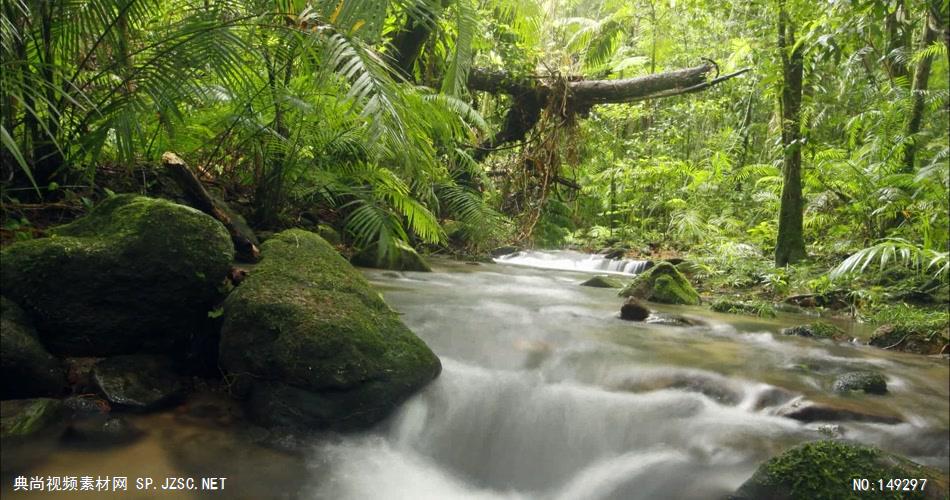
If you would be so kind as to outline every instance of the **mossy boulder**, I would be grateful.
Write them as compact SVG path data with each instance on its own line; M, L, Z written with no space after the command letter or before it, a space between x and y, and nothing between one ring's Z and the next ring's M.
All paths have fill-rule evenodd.
M876 347L892 349L921 354L939 354L945 352L950 341L946 324L936 325L924 322L885 324L876 329L869 340L869 344Z
M353 256L352 263L358 266L403 271L431 272L431 268L421 255L413 248L407 244L402 242L397 242L395 248L390 251L388 256L379 256L376 246L372 246L365 249Z
M161 408L175 401L182 396L184 387L181 380L173 370L171 361L161 356L149 355L124 355L108 358L98 362L93 368L91 377L96 389L113 405L134 410L145 411Z
M219 364L233 381L232 388L237 396L245 399L245 407L251 419L264 426L310 430L331 428L343 430L366 427L382 419L404 400L439 374L442 365L429 348L405 326L360 273L347 262L324 240L314 233L294 229L276 234L262 245L262 261L248 278L225 300Z
M710 309L716 312L735 314L745 314L771 318L776 316L774 308L769 304L765 302L755 301L745 301L726 299L719 299L711 304Z
M782 334L826 339L843 340L847 338L846 333L836 326L830 323L822 321L817 321L812 323L794 326L782 330Z
M887 393L887 384L886 379L882 373L863 371L857 372L848 372L838 377L833 384L833 391L840 393L847 393L853 391L860 391L871 394L883 394Z
M0 403L0 438L6 439L30 436L60 422L64 414L62 402L56 399L48 398L37 398L33 399L21 399L5 400Z
M658 263L647 271L639 275L633 282L622 289L620 295L624 297L634 297L645 300L662 303L673 304L696 305L700 303L699 295L686 278L673 264L664 261Z
M595 276L579 284L582 286L601 288L622 288L623 284L617 279L606 276Z
M9 399L42 396L56 396L61 394L66 386L65 368L59 360L51 355L41 344L31 322L22 309L5 297L0 296L0 377L2 389L2 399Z
M227 275L234 252L229 234L218 221L194 209L163 200L133 195L121 195L106 199L86 216L69 224L52 229L49 237L14 244L2 252L2 280L5 294L23 307L34 320L42 342L55 354L82 356L102 356L143 351L179 351L188 341L219 295L218 287Z
M823 440L804 444L793 448L761 465L750 479L745 482L730 498L734 500L768 499L775 500L826 500L879 498L908 499L944 499L947 494L947 480L939 470L919 465L906 459L875 448L834 440ZM891 478L927 479L925 491L880 490L876 481L881 478L886 482ZM876 491L856 491L852 486L852 479L869 479Z

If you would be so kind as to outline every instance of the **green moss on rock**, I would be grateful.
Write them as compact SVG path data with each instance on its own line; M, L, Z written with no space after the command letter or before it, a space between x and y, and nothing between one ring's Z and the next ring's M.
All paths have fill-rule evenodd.
M441 370L440 362L427 346L406 327L363 277L324 240L315 234L300 230L288 230L273 236L262 245L263 260L226 301L220 348L220 365L236 379L236 391L245 398L249 415L262 425L311 429L328 428L350 429L371 425L384 417L403 400L435 377Z
M86 216L66 225L52 229L50 237L15 244L3 251L1 264L4 293L26 309L34 319L43 342L53 353L82 356L110 355L145 350L167 351L178 348L190 338L197 323L219 297L218 286L225 278L233 258L233 247L228 233L218 221L194 209L166 201L133 195L119 195L104 201Z
M595 276L581 283L580 286L583 286L599 288L622 288L623 284L617 279L606 276Z
M774 308L769 304L765 302L755 301L741 301L726 299L719 299L710 306L712 311L733 314L746 314L771 318L776 316Z
M887 385L886 378L881 373L873 372L861 371L846 373L837 378L833 385L833 391L840 393L847 393L853 391L860 391L872 394L883 394L887 393Z
M48 398L38 398L34 399L23 399L5 400L0 403L0 438L6 439L30 436L60 421L63 414L63 406L60 400Z
M838 340L842 340L848 338L844 331L832 324L824 321L817 321L812 323L786 328L781 331L785 335L794 335L804 337L811 337Z
M699 295L682 273L672 264L668 262L659 262L652 268L638 276L635 281L622 289L619 295L625 297L633 297L656 302L673 304L696 305L700 303Z
M946 480L938 470L916 464L904 458L870 447L840 441L826 440L807 443L793 448L763 464L750 479L743 484L731 498L735 500L767 499L780 500L824 500L882 498L904 499L919 498L945 498L947 491ZM869 479L876 484L877 479L906 478L928 478L927 487L924 491L855 491L852 487L852 479Z

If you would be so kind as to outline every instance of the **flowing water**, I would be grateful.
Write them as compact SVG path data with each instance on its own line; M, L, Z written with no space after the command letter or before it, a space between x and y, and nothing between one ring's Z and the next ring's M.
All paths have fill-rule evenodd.
M763 319L713 313L702 307L654 306L660 313L677 314L702 322L702 326L679 327L618 320L620 301L615 290L577 286L591 274L498 264L473 265L434 258L434 273L404 273L370 270L364 272L403 319L443 360L443 374L374 430L356 435L326 436L304 445L305 456L290 456L251 444L227 426L227 415L193 421L179 411L131 418L148 436L130 446L87 450L55 443L34 443L32 455L4 456L3 498L48 498L10 493L10 462L25 474L122 474L132 477L229 476L227 494L162 492L162 498L491 499L716 499L728 494L750 476L759 463L797 443L832 436L876 445L948 471L950 451L950 372L945 360L779 335L783 327L812 320L801 316ZM829 390L837 374L860 369L881 370L887 377L890 394L837 396ZM845 409L853 414L887 416L901 423L843 422L800 422L780 415L810 402ZM547 267L622 272L628 263L595 263L589 256L561 252L524 254L518 257L558 263ZM867 335L865 326L842 324L856 335ZM138 491L116 497L137 499Z

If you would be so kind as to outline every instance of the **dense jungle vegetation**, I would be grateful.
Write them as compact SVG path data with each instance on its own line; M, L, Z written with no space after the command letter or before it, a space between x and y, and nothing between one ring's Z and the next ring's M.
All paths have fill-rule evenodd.
M618 249L635 258L687 257L703 289L771 300L794 294L842 293L854 314L882 323L900 316L932 333L946 330L950 169L947 0L755 1L701 0L328 0L322 1L164 0L6 1L0 21L3 240L7 242L39 236L45 226L76 215L111 192L157 190L161 155L176 152L262 231L318 222L341 232L346 249L374 248L382 259L406 247L473 257L502 245L549 248Z

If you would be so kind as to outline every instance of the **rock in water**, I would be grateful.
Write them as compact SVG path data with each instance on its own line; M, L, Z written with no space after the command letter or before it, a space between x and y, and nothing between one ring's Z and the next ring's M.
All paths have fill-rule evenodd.
M943 499L947 493L947 483L940 471L933 468L919 465L899 456L887 453L876 448L832 440L825 440L808 443L795 447L761 465L750 479L745 482L730 498L734 500L770 499L775 500L826 500L863 497L862 492L853 490L852 479L869 479L872 487L879 488L877 481L901 478L927 479L926 488L920 492L919 481L917 491L867 491L868 498L900 498Z
M781 334L788 335L794 335L804 337L824 338L838 340L846 340L847 336L844 331L832 324L822 321L817 321L812 323L800 325L783 329Z
M606 276L595 276L581 283L580 286L585 286L599 288L622 288L623 284L619 280Z
M4 293L22 306L34 319L44 345L56 354L80 356L104 356L142 351L171 351L186 343L219 295L218 286L226 278L234 253L230 237L219 221L194 209L166 201L133 195L119 195L106 200L80 220L52 229L50 237L17 243L3 251L1 264Z
M438 375L442 365L429 348L404 325L363 277L324 240L315 234L300 230L288 230L273 236L262 245L262 261L248 278L226 299L220 347L220 365L234 381L232 388L244 401L249 417L261 425L303 430L362 428L381 420L406 398Z
M846 393L852 391L861 391L872 394L883 394L887 393L887 383L885 378L882 374L874 372L850 372L844 374L836 379L833 385L833 391L841 393Z
M634 297L628 297L622 305L620 315L621 319L632 321L644 321L650 314L650 310Z
M56 396L61 394L66 386L65 369L60 361L48 353L40 343L35 330L23 311L16 304L0 295L0 378L2 386L2 399L10 399L40 396Z
M371 247L367 248L353 256L352 261L354 265L365 267L405 271L431 272L431 269L427 262L422 258L415 249L405 243L397 241L395 250L393 250L394 254L381 258L377 254L376 247Z
M5 400L0 403L0 436L4 439L15 437L25 437L36 433L60 421L63 414L63 405L59 400L48 398L38 398L34 399L23 399Z
M675 266L668 262L659 262L649 270L639 275L632 283L621 290L620 295L624 297L633 297L656 302L674 304L696 305L700 303L699 295L689 282Z
M93 369L92 378L97 390L112 404L132 409L145 411L159 408L173 402L183 394L183 386L180 379L171 368L171 361L164 357L149 355L124 355L106 359L97 363Z

